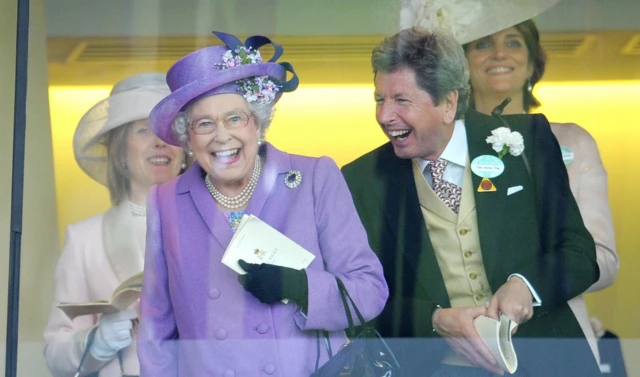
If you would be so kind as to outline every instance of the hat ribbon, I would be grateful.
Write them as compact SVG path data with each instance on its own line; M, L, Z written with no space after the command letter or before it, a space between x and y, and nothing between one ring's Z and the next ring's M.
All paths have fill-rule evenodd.
M259 35L248 37L243 44L236 36L227 33L216 31L211 32L218 37L230 50L234 50L241 46L255 50L270 43L274 48L274 54L268 62L275 63L278 58L283 55L283 47L279 44L264 36ZM292 65L287 62L280 62L279 64L284 68L286 72L290 72L293 76L290 80L278 85L283 92L290 92L296 89L299 84L299 79Z

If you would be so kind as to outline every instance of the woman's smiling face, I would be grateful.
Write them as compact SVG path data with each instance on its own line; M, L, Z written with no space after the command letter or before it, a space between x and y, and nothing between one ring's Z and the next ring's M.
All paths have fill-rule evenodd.
M533 70L533 65L530 61L530 54L526 46L524 37L514 26L469 43L466 49L466 54L470 69L471 83L476 97L486 96L493 96L503 93L505 97L509 96L513 99L522 97L522 90L527 79L531 77Z
M181 148L169 145L154 135L148 126L148 119L142 119L132 123L128 132L127 141L127 151L125 163L130 175L130 183L131 187L139 187L146 193L152 186L165 182L179 174L184 157L184 153Z
M248 183L253 172L255 162L258 151L258 142L260 135L260 128L248 107L248 102L239 94L219 94L200 99L191 106L189 113L188 146L193 153L195 159L209 175L211 181L219 190L224 187L234 188L243 187ZM206 129L207 134L196 134L196 128L201 132Z

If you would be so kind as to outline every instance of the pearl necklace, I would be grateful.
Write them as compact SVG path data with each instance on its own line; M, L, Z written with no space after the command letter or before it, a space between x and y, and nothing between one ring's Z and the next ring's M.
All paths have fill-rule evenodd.
M208 174L206 175L205 180L206 187L217 202L224 207L230 209L235 209L244 207L248 202L252 195L256 187L261 171L261 162L260 158L257 154L256 156L253 173L248 184L240 193L240 194L234 197L229 197L224 195L217 190L211 182Z
M131 212L133 216L146 216L146 206L139 205L129 201L129 207Z

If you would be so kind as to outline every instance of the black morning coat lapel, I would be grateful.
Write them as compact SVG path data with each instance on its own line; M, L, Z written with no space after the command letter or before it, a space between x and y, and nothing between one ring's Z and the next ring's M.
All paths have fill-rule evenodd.
M445 307L450 307L448 296L440 270L425 224L421 211L413 175L411 160L398 158L393 151L393 147L390 143L384 146L377 162L377 169L380 177L387 177L383 182L383 189L381 193L385 216L391 228L395 232L393 241L402 243L396 248L403 251L403 257L414 273L417 281L435 303ZM412 281L405 276L404 283L409 285Z
M483 178L473 173L472 174L473 189L476 203L477 219L479 230L479 236L484 265L489 281L493 283L492 272L501 260L500 243L505 213L505 206L508 188L514 185L515 169L520 169L522 158L508 154L502 157L505 166L505 170L500 176L490 179L497 190L492 192L481 192L477 190ZM486 138L491 136L491 131L504 125L498 118L485 115L469 109L465 115L465 123L467 138L469 158L470 163L475 158L482 155L498 156L497 152L493 150L491 144L486 142ZM492 289L498 288L492 285ZM523 181L517 184L524 184Z

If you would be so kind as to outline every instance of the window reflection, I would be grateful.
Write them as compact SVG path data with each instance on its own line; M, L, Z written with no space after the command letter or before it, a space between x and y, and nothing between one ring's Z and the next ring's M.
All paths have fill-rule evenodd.
M33 7L29 113L23 251L23 276L38 276L39 283L24 283L22 292L21 341L39 344L51 302L54 267L63 248L64 230L68 225L106 211L111 205L108 191L83 173L76 163L73 151L73 133L83 114L96 102L107 97L112 86L126 76L147 71L166 71L175 60L193 50L213 43L212 28L247 36L258 33L276 37L288 49L284 58L294 64L302 82L296 94L278 103L278 117L269 134L270 141L289 152L331 157L341 166L387 141L375 122L370 54L372 47L384 37L396 32L398 3L394 0L331 2L331 6L291 0L268 0L257 5L252 1L226 1L148 2L144 4L58 0L36 3ZM633 110L638 107L640 88L640 38L635 17L640 11L637 2L620 0L604 3L591 0L582 2L563 1L536 19L549 60L543 79L534 89L542 105L536 111L544 113L551 122L576 123L593 135L608 176L608 189L621 268L615 283L608 289L585 296L589 313L622 338L633 351L634 340L640 336L633 286L635 269L640 263L633 250L638 243L634 214L640 209L632 173L640 169L635 153L639 132ZM12 58L3 56L3 80L13 77ZM23 360L40 360L41 343L26 352ZM10 177L10 140L5 140L5 176ZM629 374L640 369L633 357L627 357ZM2 42L3 51L13 51L14 43L7 37ZM13 107L2 105L0 113L10 120ZM14 33L13 23L5 22L6 36ZM1 14L9 18L12 12L4 3ZM2 95L12 96L12 87L6 84ZM36 367L23 361L20 368Z

